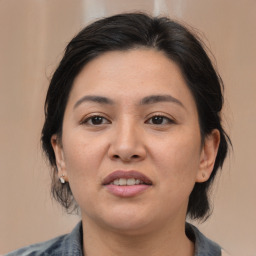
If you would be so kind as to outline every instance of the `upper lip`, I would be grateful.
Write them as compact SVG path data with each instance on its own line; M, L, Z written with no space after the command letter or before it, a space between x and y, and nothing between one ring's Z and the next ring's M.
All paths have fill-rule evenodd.
M145 184L152 185L152 181L145 175L137 171L132 170L128 171L120 170L118 170L111 173L106 177L103 180L102 184L105 185L109 184L115 180L118 179L122 178L127 179L131 178L138 179L145 183Z

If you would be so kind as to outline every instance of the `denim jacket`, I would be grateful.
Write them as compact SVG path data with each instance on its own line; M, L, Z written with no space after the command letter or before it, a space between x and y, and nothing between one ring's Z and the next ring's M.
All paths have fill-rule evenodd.
M83 223L79 222L72 232L66 235L61 236L45 242L32 245L22 248L10 253L9 253L4 256L67 256L83 256L83 251L82 246L83 237L82 224ZM223 255L220 246L215 243L204 236L197 228L190 224L186 222L186 233L190 240L192 240L195 244L195 256L219 256Z

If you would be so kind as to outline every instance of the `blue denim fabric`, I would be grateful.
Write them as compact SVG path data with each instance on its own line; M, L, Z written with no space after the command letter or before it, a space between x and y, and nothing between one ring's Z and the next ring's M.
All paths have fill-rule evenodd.
M82 243L82 224L80 221L71 233L66 235L61 236L45 242L31 245L17 250L7 254L4 256L83 256Z
M28 246L7 254L4 256L83 256L82 244L83 238L82 225L81 221L74 229L70 234L64 235L48 241ZM195 256L221 256L221 250L220 246L215 243L204 236L197 228L190 224L186 223L186 233L190 239L195 242Z

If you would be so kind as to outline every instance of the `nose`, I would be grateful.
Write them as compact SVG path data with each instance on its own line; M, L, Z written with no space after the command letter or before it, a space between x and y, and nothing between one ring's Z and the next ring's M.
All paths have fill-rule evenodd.
M111 139L111 143L108 152L108 156L113 160L118 160L124 162L136 162L145 159L146 155L146 148L144 144L144 137L143 132L139 126L133 123L129 122L124 122L117 125L117 127L114 131Z

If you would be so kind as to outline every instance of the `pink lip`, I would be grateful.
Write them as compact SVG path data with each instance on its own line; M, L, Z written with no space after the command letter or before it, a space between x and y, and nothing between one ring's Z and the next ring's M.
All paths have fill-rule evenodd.
M114 172L109 175L104 179L102 184L106 187L109 192L114 195L120 197L130 197L135 196L141 193L151 187L152 183L152 182L148 177L141 173L136 171L125 171L119 170ZM112 184L111 183L116 179L120 179L118 178L123 178L127 179L129 178L140 179L144 184L125 186L120 186Z

